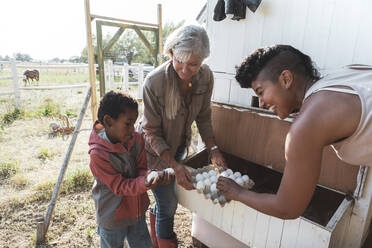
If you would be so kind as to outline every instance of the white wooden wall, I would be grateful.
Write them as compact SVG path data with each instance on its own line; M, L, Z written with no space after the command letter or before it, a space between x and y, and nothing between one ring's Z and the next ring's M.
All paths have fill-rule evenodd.
M214 100L232 104L236 104L245 106L250 105L250 97L253 93L249 90L241 90L234 79L235 67L248 55L257 48L274 44L290 44L311 57L322 71L353 63L372 64L372 0L263 0L257 11L253 13L247 9L246 19L239 21L234 21L227 18L219 22L213 21L213 11L217 0L208 0L208 8L207 29L211 44L211 55L207 62L215 73L216 81L215 85Z

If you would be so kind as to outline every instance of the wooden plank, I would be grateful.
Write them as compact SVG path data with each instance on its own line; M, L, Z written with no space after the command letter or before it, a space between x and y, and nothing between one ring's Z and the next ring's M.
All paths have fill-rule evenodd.
M257 211L249 207L248 206L245 212L244 223L244 227L242 235L242 241L249 246L252 246L253 242L254 234L256 226L258 213Z
M11 61L11 69L13 80L13 86L15 102L15 106L17 109L20 108L20 93L18 81L18 76L16 64L14 58L12 58Z
M158 27L158 25L156 24L141 22L128 20L117 18L109 17L98 15L92 14L91 17L93 18L107 20L115 21L119 22L135 24L146 25L144 26Z
M212 206L211 210L212 214L211 223L217 227L221 229L222 229L223 217L222 219L223 213L223 207L220 206L222 205L216 204Z
M253 239L253 246L256 247L266 247L266 245L268 234L270 220L270 216L267 215L260 212L258 212L256 226Z
M97 119L97 111L98 109L97 104L96 89L96 85L95 83L96 79L95 72L94 57L94 53L92 41L91 17L90 8L90 4L89 0L85 0L85 18L87 34L87 44L88 56L89 70L89 74L91 90L91 102L92 116L92 120L94 123Z
M283 248L295 248L296 246L296 242L300 225L300 218L298 218L294 220L285 220L284 223L283 232L280 247Z
M120 37L122 33L123 33L125 29L121 27L120 27L113 37L110 40L103 49L103 53L107 52L115 43ZM98 24L98 21L97 22Z
M141 30L151 31L155 32L159 29L156 28L143 26L139 25L125 24L118 23L106 21L101 21L99 22L103 25L115 27L129 28L132 29L139 28Z
M245 36L245 23L242 21L236 21L231 20L223 22L225 23L224 30L220 30L225 33L227 40L226 47L228 52L226 59L226 67L224 71L226 72L235 74L236 72L235 66L240 63L246 55L243 52L246 34Z
M314 0L309 2L308 9L309 14L307 20L306 26L304 28L304 35L302 51L305 53L310 54L312 59L320 68L324 68L325 62L327 55L327 44L330 32L334 8L337 3L333 1Z
M350 223L352 208L352 201L349 201L345 199L341 204L339 208L334 215L327 225L327 229L332 230L332 234L330 242L330 247L336 248L341 247L344 240L346 234L345 233Z
M286 15L286 9L285 2L289 0L278 1L273 0L269 1L262 1L260 8L264 11L264 24L262 28L262 39L261 46L266 46L276 44L280 44L281 42L282 33L283 25L281 21Z
M330 240L331 232L317 225L302 218L300 218L300 222L299 227L298 234L295 247L302 248L311 248L315 247L320 248L326 248L329 246Z
M157 54L162 55L163 53L163 37L162 20L162 5L160 4L158 4L157 9L158 28L158 32L157 47ZM158 63L161 64L162 62L163 61L159 60Z
M362 195L359 199L356 200L352 209L352 213L350 223L346 232L345 242L344 242L342 247L361 247L362 243L366 239L371 221L372 213L372 174L371 170L369 170L366 177Z
M372 41L372 25L371 27L372 19L371 11L372 9L372 1L368 0L364 0L359 3L361 6L361 10L360 15L361 21L357 28L358 32L356 44L355 49L353 54L352 63L368 64L372 64L372 51L371 47Z
M270 248L276 248L280 247L283 230L284 224L284 220L274 217L270 217L269 228L267 236L267 240L266 245L265 247Z
M228 79L222 79L217 77L219 76L216 76L214 82L213 97L212 99L219 102L228 103L229 101L229 97L231 81Z
M153 55L155 59L157 58L157 54L153 48L152 47L150 43L144 35L139 28L135 27L134 30L137 34L141 40L150 52Z
M234 208L233 222L232 225L231 235L235 238L241 241L243 241L242 236L244 228L245 220L245 213L247 210L247 206L244 204L240 202L235 201Z
M225 204L225 205L222 210L223 214L222 213L222 218L221 229L225 232L231 235L233 221L234 209L235 201L230 201L229 203Z
M231 104L248 107L251 106L251 102L252 96L254 96L256 95L254 91L252 89L242 88L240 86L236 80L234 79L235 80L231 80L230 94L229 101L228 103Z
M356 44L358 27L361 20L360 19L361 8L362 6L360 0L353 1L352 5L348 0L337 1L337 3L335 6L328 40L327 45L327 52L325 61L324 68L333 68L343 66L350 63L353 58L354 49Z
M242 56L245 57L252 53L253 51L262 46L262 38L264 22L266 13L266 10L265 5L268 3L264 3L267 1L262 1L261 4L255 13L253 13L249 11L247 11L246 19L244 20L245 28L245 35L243 48L243 52ZM237 63L238 64L240 64L243 59Z
M97 45L97 57L98 69L100 85L100 97L103 97L106 91L105 84L104 60L103 45L102 38L102 24L101 22L97 22L96 25Z
M281 36L281 40L283 44L288 44L293 46L296 48L302 50L303 46L305 32L305 28L308 22L308 17L310 14L308 11L308 5L310 0L295 1L291 0L288 0L284 2L278 2L279 4L283 4L284 14L282 11L282 16L278 16L277 22L282 23ZM274 22L274 28L278 25Z

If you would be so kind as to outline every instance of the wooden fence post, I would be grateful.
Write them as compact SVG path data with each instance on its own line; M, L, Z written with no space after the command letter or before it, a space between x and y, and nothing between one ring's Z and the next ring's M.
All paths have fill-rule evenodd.
M18 81L18 76L17 71L16 62L14 58L12 58L11 61L11 68L13 80L14 94L15 101L15 105L16 109L19 109L20 107L20 93Z
M142 96L143 92L142 92L144 77L144 68L142 64L141 63L138 67L138 94L137 98L142 100Z
M122 74L122 81L123 89L128 92L129 88L129 66L126 62L123 67Z

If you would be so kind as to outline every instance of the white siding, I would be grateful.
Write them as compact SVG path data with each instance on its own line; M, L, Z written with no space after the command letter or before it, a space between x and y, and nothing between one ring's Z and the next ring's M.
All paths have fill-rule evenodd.
M372 64L372 14L372 0L357 0L353 1L343 0L263 0L257 11L253 13L247 9L246 19L239 21L233 21L227 18L219 22L213 21L213 11L217 0L208 0L208 10L207 29L210 37L211 47L211 55L208 62L214 72L226 73L232 76L235 72L235 67L249 54L256 48L274 44L290 44L312 57L321 70L325 70L354 63ZM236 84L231 76L232 80L218 81L221 87L215 90L214 100L246 106L250 104L250 93L246 92L241 93L239 88L235 88Z

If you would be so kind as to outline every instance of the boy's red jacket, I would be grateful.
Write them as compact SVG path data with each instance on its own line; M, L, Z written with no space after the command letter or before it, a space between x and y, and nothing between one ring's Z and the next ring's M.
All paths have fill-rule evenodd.
M92 192L95 203L97 224L108 229L115 229L134 224L143 216L149 205L149 200L146 192L149 188L145 186L145 176L147 168L146 152L144 148L144 140L140 133L135 132L132 139L128 142L127 149L120 143L113 144L103 135L104 127L97 121L93 127L89 141L90 168L95 179Z

